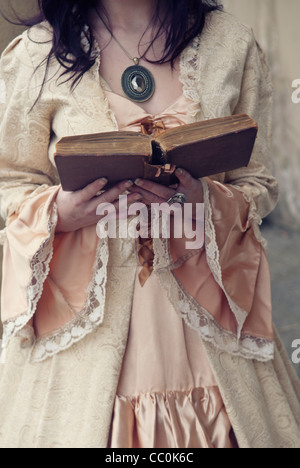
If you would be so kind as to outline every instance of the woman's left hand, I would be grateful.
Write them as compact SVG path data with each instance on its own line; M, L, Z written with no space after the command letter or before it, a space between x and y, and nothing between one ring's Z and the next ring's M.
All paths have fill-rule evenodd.
M151 181L140 179L136 180L134 186L130 188L130 192L135 192L140 194L144 197L140 202L144 201L145 204L150 205L153 203L157 203L161 204L166 202L177 193L183 193L186 197L186 203L190 203L194 205L198 203L203 203L203 191L202 184L198 179L194 179L187 171L179 168L175 173L176 177L179 179L179 183L176 189L170 187L166 187Z

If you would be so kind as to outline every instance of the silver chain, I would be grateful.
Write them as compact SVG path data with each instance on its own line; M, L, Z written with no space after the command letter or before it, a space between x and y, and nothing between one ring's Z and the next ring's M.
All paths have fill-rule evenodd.
M126 55L129 59L135 63L135 65L138 65L140 60L144 58L149 51L153 44L153 40L150 44L143 55L139 57L132 57L127 51L124 47L115 36L112 31L109 27L101 17L97 9L96 10L97 14L99 18L100 19L107 30L111 35L114 40Z

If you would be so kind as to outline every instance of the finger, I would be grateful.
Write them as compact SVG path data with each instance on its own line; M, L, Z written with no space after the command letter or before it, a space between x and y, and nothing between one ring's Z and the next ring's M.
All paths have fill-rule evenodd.
M113 218L117 215L118 219L126 219L128 216L128 210L131 205L138 202L143 198L141 194L134 193L124 197L122 200L116 200L112 203L106 202L98 203L97 210L96 209L97 216L106 216L108 220L109 218Z
M138 193L134 193L127 196L126 202L124 202L124 200L115 202L114 205L116 208L118 219L127 219L129 215L128 212L129 208L133 205L136 204L141 201L143 197L139 194ZM146 204L142 204L143 207Z
M190 173L181 168L176 171L176 175L180 182L180 184L177 191L185 194L187 198L187 202L192 203L203 203L203 187L201 181L192 177Z
M137 201L143 200L141 199L143 198L142 194L136 193L130 193L132 194L128 195L127 200L128 205L132 205L131 204L136 202Z
M103 210L108 210L113 207L118 211L123 211L125 210L134 203L135 203L142 200L143 196L137 193L133 193L129 195L125 195L122 199L117 199L112 202L107 202L103 201L103 197L99 196L97 200L97 210L100 206Z
M188 188L190 189L193 185L194 183L194 179L189 172L188 172L183 169L180 168L176 170L175 174L178 179L179 179L180 183L183 187Z
M123 181L99 196L91 202L91 209L96 211L99 205L114 204L119 202L119 197L127 191L133 186L133 181ZM134 201L140 200L142 198L136 194L134 195L139 198L132 197ZM130 204L131 200L127 195L127 202Z
M158 204L164 203L175 194L174 190L169 191L168 199L167 196L163 198L156 194L152 192L150 192L140 187L133 187L129 190L132 192L138 193L142 195L143 199L144 202L148 205L152 203L160 203Z
M131 187L133 186L133 181L128 180L120 183L108 190L103 194L99 197L99 201L103 202L104 203L113 203L119 196L125 192Z
M93 199L98 193L100 191L104 188L108 181L106 178L102 178L86 186L85 188L74 193L82 203L87 202Z
M127 213L129 207L133 204L142 200L143 198L142 194L137 193L133 193L129 195L127 195L120 200L120 199L115 201L114 204L116 208L118 213Z
M174 195L174 191L172 188L161 185L154 182L143 179L136 179L135 181L135 185L140 188L155 195L161 199L166 200L167 200Z

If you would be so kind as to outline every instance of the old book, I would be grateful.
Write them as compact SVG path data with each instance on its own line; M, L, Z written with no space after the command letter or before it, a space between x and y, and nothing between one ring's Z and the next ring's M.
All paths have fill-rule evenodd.
M123 132L121 131L66 137L57 142L55 160L63 189L67 191L74 191L82 188L99 178L106 177L109 181L107 187L127 179L145 178L164 185L171 185L178 181L174 173L174 169L180 167L188 171L195 179L234 170L248 165L251 157L257 133L257 125L249 116L242 114L227 117L204 121L167 130L155 139L150 136L133 132Z

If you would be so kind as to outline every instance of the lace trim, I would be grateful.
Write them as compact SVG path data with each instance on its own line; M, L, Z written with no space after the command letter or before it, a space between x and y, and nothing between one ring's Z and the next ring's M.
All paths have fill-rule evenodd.
M259 214L258 213L256 204L253 198L248 195L243 188L240 187L236 185L229 184L229 186L231 186L236 190L237 190L243 194L244 198L246 201L250 206L248 219L248 223L252 226L257 241L261 243L262 247L266 250L268 246L268 242L267 241L263 236L261 232L260 227L262 225L263 221Z
M197 36L192 42L182 53L180 59L180 73L179 80L183 86L183 95L193 103L188 107L189 123L193 123L199 120L199 117L201 113L200 104L199 93L198 89L196 85L196 72L199 68L199 63L200 56L199 52L201 37Z
M31 281L27 289L27 297L29 306L27 312L17 317L17 318L6 321L3 325L3 338L2 347L6 348L9 341L12 338L23 328L24 328L34 315L36 311L37 305L42 295L44 283L50 271L50 263L53 256L53 243L57 221L57 208L54 202L48 222L48 237L43 242L32 259L30 264L32 272L32 276Z
M96 39L94 38L92 54L92 58L96 61L91 70L94 76L95 82L101 80L100 70L101 60L101 49ZM118 123L115 115L109 106L109 102L107 98L103 92L103 97L104 111L108 118L111 122L114 128L114 130L118 130ZM89 27L86 25L84 29L84 33L82 33L81 38L81 43L84 50L88 51L90 47L90 44L87 38L87 34L89 33Z
M221 327L209 312L205 308L198 304L192 296L188 293L174 275L169 273L172 268L172 260L169 248L169 242L165 239L154 239L154 249L155 253L154 264L154 274L156 274L162 287L166 292L168 298L178 315L184 320L186 324L199 333L202 339L212 344L217 348L227 352L234 356L239 356L250 360L255 359L262 362L271 361L274 357L274 342L265 339L242 334L242 329L246 319L247 313L239 308L228 295L223 284L221 268L219 258L219 252L216 240L216 235L212 219L212 211L209 196L209 189L205 180L202 180L203 185L206 214L205 220L206 226L206 249L207 261L215 279L225 294L231 309L235 316L238 324L238 328L237 335Z
M97 253L93 271L93 277L88 290L86 303L81 313L76 313L76 317L58 330L47 336L36 341L32 351L31 356L34 362L40 362L60 352L69 348L76 343L95 330L95 328L103 323L104 317L106 297L107 268L109 256L107 239L100 239L98 245Z

